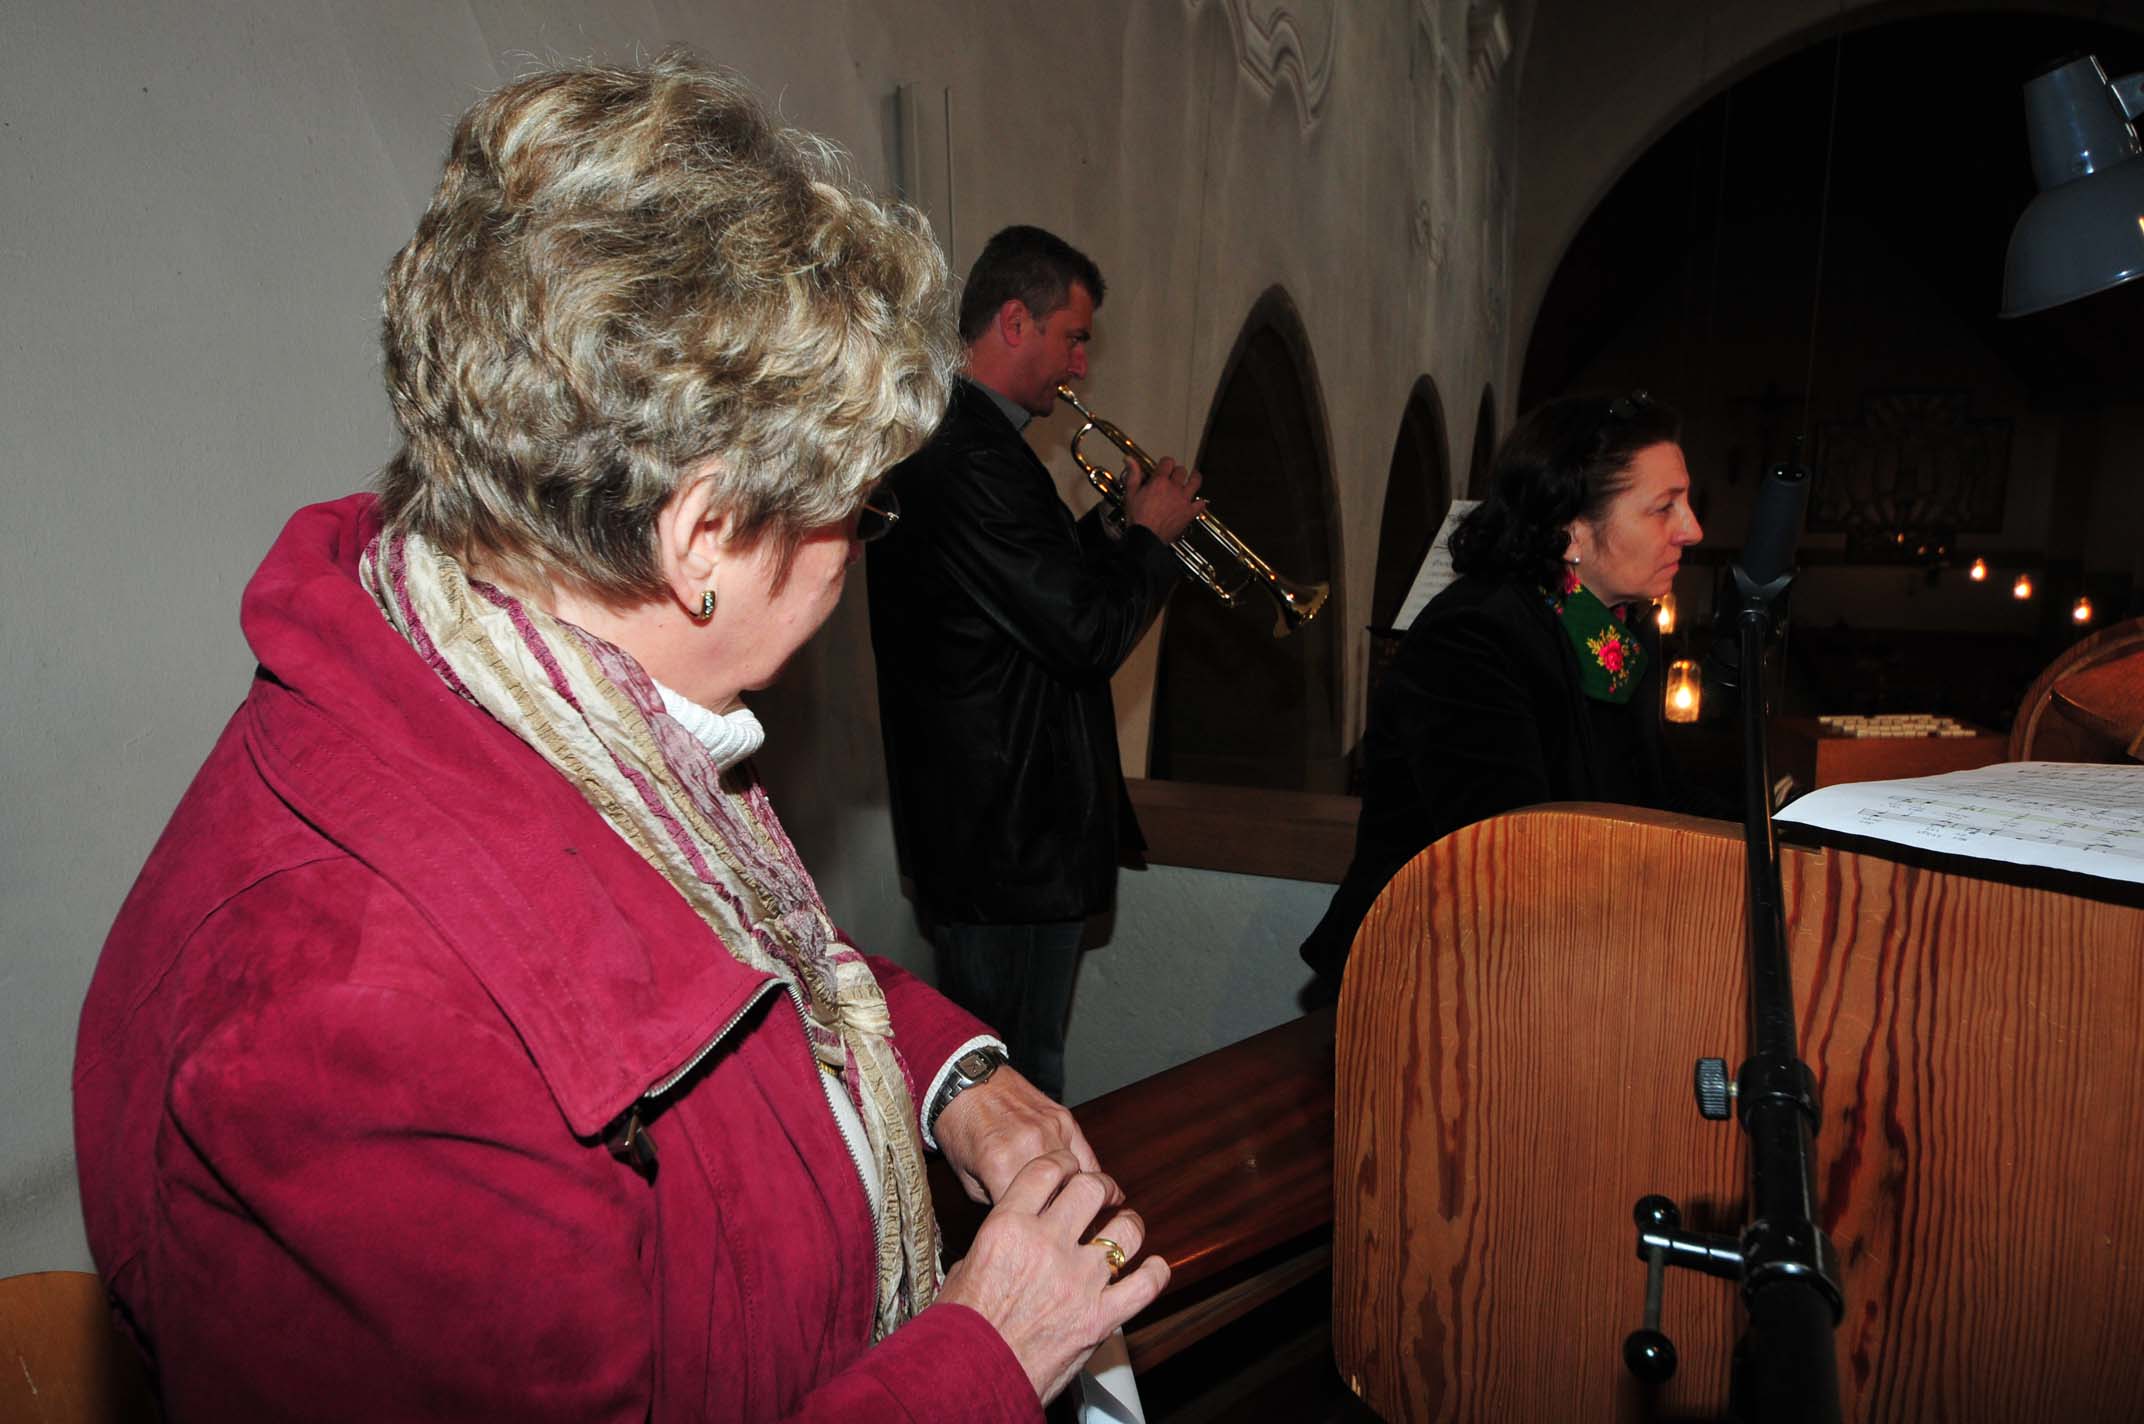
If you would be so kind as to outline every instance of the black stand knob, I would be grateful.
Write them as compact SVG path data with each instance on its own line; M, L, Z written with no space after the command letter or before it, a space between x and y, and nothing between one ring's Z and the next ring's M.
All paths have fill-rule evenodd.
M1728 1074L1726 1060L1707 1056L1697 1060L1694 1075L1694 1090L1701 1114L1707 1120L1720 1121L1727 1120L1732 1114L1731 1102L1733 1095L1732 1083Z
M1670 1339L1658 1330L1642 1329L1630 1332L1623 1344L1624 1362L1633 1376L1649 1385L1657 1386L1666 1383L1676 1372L1679 1363L1677 1353Z
M1664 1245L1645 1244L1648 1234L1657 1238L1679 1230L1681 1223L1680 1211L1672 1200L1655 1193L1641 1198L1632 1209L1647 1265L1647 1278L1643 1326L1626 1337L1623 1346L1624 1363L1634 1377L1649 1385L1658 1386L1672 1378L1678 1366L1678 1355L1670 1339L1659 1329L1668 1251Z

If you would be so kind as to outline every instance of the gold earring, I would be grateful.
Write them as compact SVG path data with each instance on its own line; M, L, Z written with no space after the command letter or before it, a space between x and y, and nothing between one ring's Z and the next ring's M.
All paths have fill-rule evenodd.
M716 608L716 594L714 588L710 587L702 592L697 616L699 621L704 622L712 618Z

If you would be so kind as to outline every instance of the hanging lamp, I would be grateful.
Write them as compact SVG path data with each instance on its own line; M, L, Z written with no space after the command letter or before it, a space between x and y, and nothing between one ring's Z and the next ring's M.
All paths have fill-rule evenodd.
M2022 317L2144 276L2144 149L2130 121L2144 111L2144 73L2111 82L2095 56L2084 56L2060 62L2024 85L2028 145L2039 192L2016 223L2006 256L2002 318Z

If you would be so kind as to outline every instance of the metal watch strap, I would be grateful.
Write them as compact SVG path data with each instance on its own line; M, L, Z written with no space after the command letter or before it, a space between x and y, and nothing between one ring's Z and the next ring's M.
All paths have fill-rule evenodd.
M987 1044L972 1049L953 1062L952 1069L928 1110L924 1124L926 1136L935 1138L935 1124L946 1108L963 1092L988 1080L1009 1059L1004 1050ZM971 1074L964 1065L971 1060L980 1060L977 1071Z

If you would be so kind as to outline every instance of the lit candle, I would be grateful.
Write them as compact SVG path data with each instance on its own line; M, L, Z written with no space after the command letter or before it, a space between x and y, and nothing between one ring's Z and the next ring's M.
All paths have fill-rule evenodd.
M2093 607L2088 597L2080 595L2074 604L2071 613L2072 618L2075 623L2081 625L2089 623L2093 617Z
M1974 582L1985 582L1988 576L1988 566L1984 558L1976 557L1968 569L1968 577Z
M1658 599L1655 612L1656 623L1659 631L1662 635L1672 634L1676 625L1676 598L1671 592Z
M1701 685L1697 664L1693 659L1674 660L1669 666L1665 695L1665 716L1668 721L1678 723L1690 723L1698 720L1701 698Z
M2029 600L2033 595L2033 585L2029 575L2021 572L2013 585L2012 593L2014 598L2020 601Z

